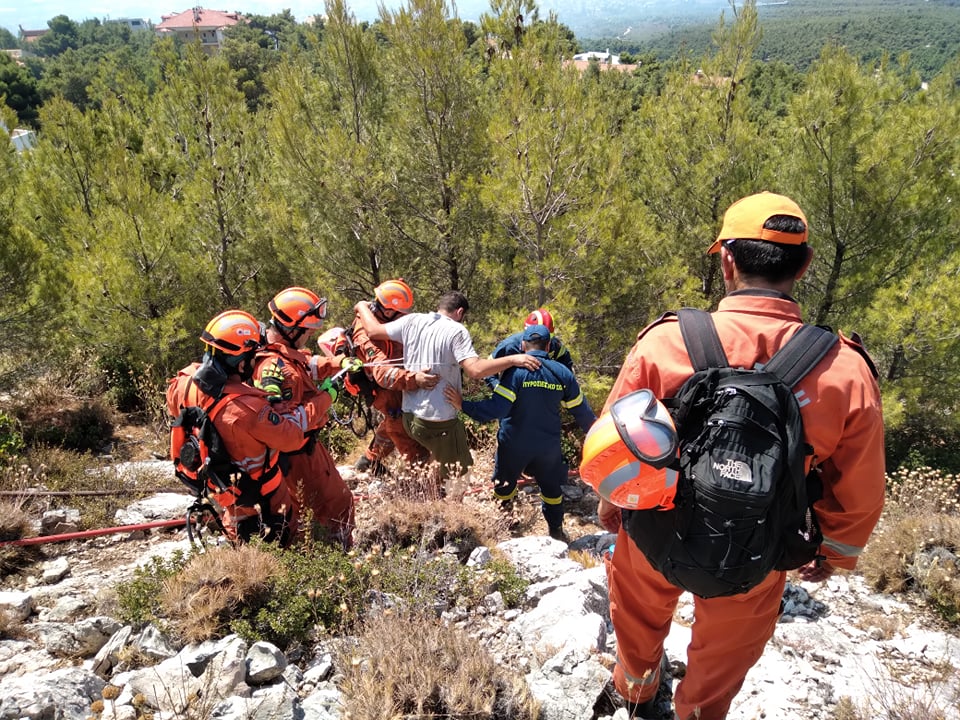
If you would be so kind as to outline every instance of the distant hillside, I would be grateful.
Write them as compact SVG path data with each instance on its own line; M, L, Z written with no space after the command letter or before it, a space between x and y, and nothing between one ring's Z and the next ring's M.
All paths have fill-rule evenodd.
M779 59L803 71L818 57L823 46L829 42L841 43L853 53L868 60L879 58L884 51L895 57L907 51L915 68L927 79L960 53L960 0L761 0L756 4L764 36L759 51L764 59ZM681 50L698 57L711 48L711 38L722 12L732 22L732 12L729 0L542 0L539 4L541 19L552 12L574 32L582 49L638 53L651 52L662 58L675 57ZM489 0L462 0L455 3L456 15L465 20L477 21L481 14L490 12ZM349 4L359 18L377 18L378 0L358 0ZM384 3L391 8L401 5L401 0Z
M905 52L910 54L912 64L927 78L960 53L960 0L787 0L783 2L757 3L763 34L759 53L765 59L779 59L803 70L819 56L821 48L829 42L837 42L865 59L879 58L884 51L895 57ZM640 12L643 6L629 10L624 3L623 15L616 16L604 5L610 27L618 23L631 28L630 32L611 32L596 24L580 24L576 8L570 16L560 10L560 20L570 26L584 49L600 48L638 53L652 52L664 59L684 50L697 57L708 49L721 11L732 20L730 5L704 2L659 6L661 15L657 20ZM703 15L710 5L715 9L712 18ZM679 8L687 6L689 12L680 15ZM667 18L667 9L678 13Z

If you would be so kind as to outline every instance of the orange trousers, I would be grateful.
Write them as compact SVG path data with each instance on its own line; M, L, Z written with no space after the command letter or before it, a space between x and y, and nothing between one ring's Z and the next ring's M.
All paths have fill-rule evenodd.
M269 497L269 508L275 519L286 517L289 522L289 526L285 524L283 528L272 527L267 529L259 519L261 515L256 507L235 504L221 508L221 520L227 538L233 543L249 540L249 536L258 535L271 542L278 542L283 546L288 545L294 533L292 531L295 526L295 504L286 486L282 482Z
M777 624L786 577L785 572L773 572L756 587L744 594L707 599L696 597L691 642L687 649L687 672L676 687L674 698L675 711L681 720L723 720L748 671L759 659ZM630 702L643 702L655 696L659 682L659 667L664 641L669 633L675 609L682 590L672 585L648 563L644 555L621 527L613 556L606 561L611 615L617 639L618 659L614 674L614 683L619 693Z
M408 435L403 425L402 416L394 417L384 413L382 419L374 431L374 436L370 446L365 450L364 455L371 461L382 461L388 457L395 448L405 460L411 463L425 462L429 461L430 455L429 451Z
M332 456L322 443L316 442L311 452L304 452L289 456L290 467L284 477L284 484L294 500L294 514L293 527L297 530L294 537L301 537L305 530L302 526L305 520L306 510L312 515L312 521L325 530L327 538L342 545L346 550L352 546L354 525L354 500L351 492L341 477Z

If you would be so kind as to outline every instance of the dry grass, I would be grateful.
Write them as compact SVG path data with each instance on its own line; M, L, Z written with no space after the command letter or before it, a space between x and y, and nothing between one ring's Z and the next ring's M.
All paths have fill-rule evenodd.
M33 534L28 515L24 509L25 500L21 497L0 500L0 542L7 541L20 540Z
M153 492L168 490L179 490L182 486L168 475L152 468L142 468L121 477L111 470L109 464L91 455L55 447L37 446L29 449L23 456L0 468L0 490L20 492L19 501L25 513L38 518L47 510L66 507L76 508L80 512L82 529L108 527L112 524L116 511ZM91 492L102 493L95 495L43 495L44 492L71 493Z
M407 547L416 545L427 551L434 551L449 545L456 545L458 556L468 556L472 550L482 544L487 535L483 520L474 509L463 504L446 501L420 501L399 498L378 504L370 519L370 524L357 532L358 546Z
M889 513L893 515L922 513L951 515L956 516L960 515L960 477L931 468L910 469L902 468L887 476L887 495L889 503Z
M389 477L383 479L379 494L363 500L359 505L357 544L361 547L407 547L415 544L429 551L454 543L466 555L480 544L493 544L509 537L513 518L501 512L498 505L492 502L487 478L492 472L489 459L480 455L477 468L461 478L448 480L442 490L433 468L407 465L395 460Z
M23 539L35 535L24 507L24 498L14 498L7 500L0 500L0 542L7 542ZM42 558L42 553L37 546L12 546L0 546L0 577L16 571Z
M878 611L862 613L853 620L853 624L870 635L873 639L882 640L892 640L903 627L904 623L903 619L898 616Z
M115 424L118 418L116 411L100 396L84 397L72 392L60 378L44 377L38 379L11 404L11 411L20 422L24 440L29 445L45 444L83 452L100 450L111 441Z
M539 716L539 708L522 678L499 666L477 640L456 628L445 625L434 617L419 615L384 614L368 620L355 645L342 648L338 664L343 670L344 717L349 720L391 720L398 717L433 718L458 718L474 720L533 720Z
M576 562L586 569L592 568L602 564L603 560L598 556L590 551L580 550L570 550L568 554L568 558Z
M5 639L24 639L28 637L25 631L23 623L16 618L10 611L0 610L0 640Z
M874 678L873 686L865 698L857 702L846 696L842 697L831 713L830 720L945 720L956 717L956 712L960 707L960 698L956 684L955 671L948 662L930 663L921 677L901 673L878 670L870 675Z
M884 592L903 592L916 586L919 579L916 574L918 555L933 548L960 548L960 518L933 514L905 516L884 522L874 534L858 564L858 569L876 590Z
M164 581L161 597L161 605L173 631L188 643L200 642L209 638L222 636L242 605L259 605L263 594L269 590L280 567L276 557L251 546L243 546L237 549L229 547L219 548L192 558L182 571Z
M901 470L888 477L888 501L881 521L858 563L858 569L876 591L894 593L912 591L918 592L946 621L954 625L960 624L960 507L957 502L960 491L957 477L928 468L919 470Z

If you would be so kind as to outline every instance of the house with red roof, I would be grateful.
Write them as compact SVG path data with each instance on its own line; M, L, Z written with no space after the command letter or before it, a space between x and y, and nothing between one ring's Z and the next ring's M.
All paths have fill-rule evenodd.
M21 24L19 28L21 42L27 44L36 42L41 37L49 32L49 28L37 30L25 30Z
M160 37L172 35L186 42L199 41L202 47L211 54L219 50L224 40L223 30L245 20L239 13L207 9L198 6L179 13L161 16L161 22L154 28Z

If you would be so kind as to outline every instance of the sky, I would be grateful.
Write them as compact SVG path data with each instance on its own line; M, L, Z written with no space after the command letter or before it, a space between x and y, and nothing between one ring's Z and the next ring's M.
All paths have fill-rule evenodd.
M323 14L324 0L226 0L222 3L215 0L199 3L188 0L162 0L158 2L149 2L145 0L30 0L22 1L0 0L0 24L16 35L21 25L26 30L45 29L50 18L63 14L78 22L91 18L107 19L140 18L149 20L156 24L160 22L162 14L181 12L199 4L206 8L228 11L238 10L250 14L268 15L277 13L289 8L299 22L313 14ZM353 13L361 20L373 20L376 16L376 0L361 0L348 3Z

